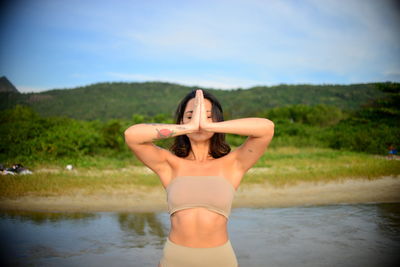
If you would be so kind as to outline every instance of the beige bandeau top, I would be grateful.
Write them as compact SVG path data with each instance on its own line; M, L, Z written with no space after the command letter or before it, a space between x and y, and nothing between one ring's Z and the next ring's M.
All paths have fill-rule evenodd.
M170 215L179 210L197 207L204 207L211 211L218 213L228 218L231 211L231 207L234 196L235 190L232 184L222 176L178 176L172 180L166 188L169 213Z

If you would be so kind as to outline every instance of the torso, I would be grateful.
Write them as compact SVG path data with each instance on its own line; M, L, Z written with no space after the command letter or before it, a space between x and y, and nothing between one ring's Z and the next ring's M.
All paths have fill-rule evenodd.
M221 245L228 241L227 224L227 218L222 215L201 207L197 207L178 211L172 214L171 218L171 230L168 238L173 242L184 246L193 247L213 247ZM232 152L222 158L208 160L202 163L197 162L187 159L178 157L173 155L168 159L170 167L158 174L165 189L173 179L179 176L222 176L237 189L244 174L233 160Z

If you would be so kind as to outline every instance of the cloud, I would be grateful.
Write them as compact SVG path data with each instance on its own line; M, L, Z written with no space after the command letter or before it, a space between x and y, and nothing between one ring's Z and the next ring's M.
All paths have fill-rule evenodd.
M357 71L360 67L378 60L382 52L378 51L379 47L388 47L392 45L397 47L398 37L393 35L394 30L393 25L389 28L379 14L386 12L389 7L380 6L381 13L376 14L376 5L369 1L353 1L345 2L333 1L305 1L300 5L296 5L294 1L248 1L218 2L211 7L207 5L168 10L168 15L162 16L150 24L146 24L131 30L126 28L120 34L129 42L140 46L140 52L152 59L170 59L174 57L184 57L197 60L201 59L205 61L226 60L248 63L266 69L277 68L283 70L289 68L296 70L303 69L335 72L340 75L350 71ZM390 17L395 17L395 13L389 13Z
M43 91L49 90L48 88L40 87L31 86L27 85L17 85L16 88L17 88L19 92L24 93L28 93L33 92L35 93Z
M0 71L10 77L32 76L37 80L43 80L40 84L61 84L92 83L104 80L104 73L135 75L134 80L159 79L187 84L196 84L213 87L230 88L276 83L319 82L344 83L392 79L399 81L400 77L392 71L400 69L400 12L394 1L354 0L343 1L331 0L322 1L316 0L278 0L162 1L81 1L73 0L66 2L39 0L22 6L19 14L15 14L7 27L9 31L7 46L0 47ZM20 79L14 83L29 84L28 78ZM116 75L109 78L123 78ZM26 36L32 37L27 43ZM23 66L15 62L24 62ZM30 66L40 66L34 69Z
M382 81L400 81L400 68L398 69L390 69L383 72L383 76L384 74Z

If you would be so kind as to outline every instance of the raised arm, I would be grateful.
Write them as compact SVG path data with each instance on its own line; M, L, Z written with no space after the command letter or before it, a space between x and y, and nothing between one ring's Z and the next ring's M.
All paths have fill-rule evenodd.
M201 101L201 107L200 128L205 131L223 133L235 134L248 136L247 140L235 150L231 152L231 155L241 168L242 171L245 172L252 167L263 154L273 138L274 132L274 124L272 121L265 118L244 118L231 120L220 122L213 122L207 121L204 105L204 101Z
M260 118L241 118L243 119L227 120L229 121L211 123L205 129L209 130L207 131L226 133L248 136L245 142L235 150L231 152L232 156L243 173L247 172L258 160L264 153L273 138L274 132L274 123L268 119Z
M163 139L194 132L193 128L188 125L169 124L145 123L137 124L130 127L124 132L125 137L125 141L128 146L140 161L142 162L156 173L159 174L162 172L168 171L169 166L167 158L172 154L169 151L155 145L152 142L159 139Z
M268 136L272 137L274 132L274 123L270 120L263 118L251 117L253 118L244 118L225 121L221 122L217 122L209 123L201 128L207 131L214 132L235 134L257 138L260 137L264 137Z
M147 166L157 173L159 173L169 167L167 159L171 154L169 151L155 145L152 142L159 139L163 139L195 132L199 130L200 110L199 112L200 104L200 98L196 95L195 107L191 121L186 124L170 124L148 123L142 123L133 125L124 131L125 141L128 146L138 158L141 161Z
M132 144L141 144L155 141L155 140L168 138L185 134L191 133L195 131L194 128L189 125L185 124L173 124L151 123L139 123L141 124L136 124L132 126L125 130L124 134L125 136L125 140L128 146Z

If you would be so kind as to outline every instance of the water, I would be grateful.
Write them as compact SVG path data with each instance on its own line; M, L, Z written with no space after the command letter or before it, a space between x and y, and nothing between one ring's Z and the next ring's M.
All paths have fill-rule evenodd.
M400 204L370 204L366 205L343 205L265 209L240 208L232 211L228 228L231 241L241 267L266 266L312 266L400 266ZM169 218L167 212L159 213L62 213L2 212L0 218L1 252L2 266L156 266L162 254L162 249L169 231Z

